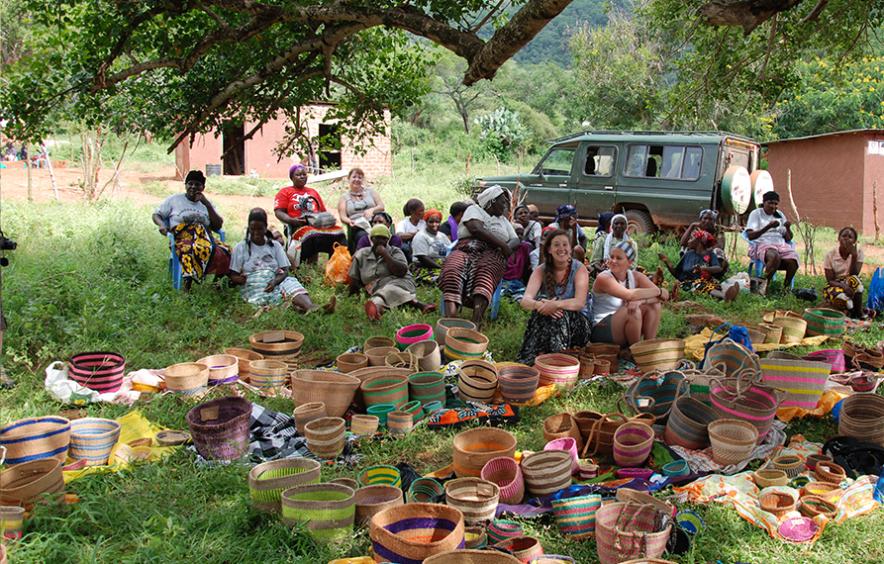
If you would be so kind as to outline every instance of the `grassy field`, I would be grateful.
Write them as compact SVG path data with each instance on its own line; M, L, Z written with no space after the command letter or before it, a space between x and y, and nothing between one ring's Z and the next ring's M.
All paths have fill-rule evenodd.
M305 333L304 364L323 362L372 335L392 335L396 328L422 318L415 311L394 311L377 324L366 323L359 299L345 298L340 291L336 315L302 317L281 309L256 317L235 291L218 291L206 285L187 295L173 291L166 275L167 248L149 220L150 207L122 203L33 205L3 202L3 229L20 242L3 272L4 308L10 325L5 338L7 368L19 385L0 392L0 422L57 412L63 408L44 392L42 382L47 363L86 350L116 350L126 355L130 369L157 367L195 359L229 346L243 346L252 332L273 328L292 328ZM357 532L350 543L333 552L314 544L309 537L249 508L245 464L208 469L196 467L190 452L181 449L162 463L138 464L126 472L82 478L68 487L81 501L61 508L40 508L28 525L26 538L11 545L11 562L165 562L169 561L246 562L275 561L324 562L336 556L366 554L369 543L366 531ZM734 511L720 506L695 507L709 526L680 562L882 562L884 547L877 535L884 523L881 512L827 528L821 540L812 548L779 542L741 520ZM408 461L420 471L433 470L450 462L452 432L434 432L421 428L402 440L367 441L360 445L364 465ZM429 205L446 206L457 197L452 189L464 171L453 165L416 167L397 161L397 176L379 185L394 212L410 194L420 194ZM542 448L541 420L562 410L611 410L622 390L610 384L590 387L524 411L522 421L515 431L522 449ZM511 303L504 303L499 320L486 326L493 354L500 361L516 357L527 315ZM753 296L730 305L699 299L719 315L734 321L757 322L761 312L775 307L799 310L806 305L790 297L763 299ZM525 522L527 531L540 537L547 551L569 554L582 563L596 562L595 544L564 541L551 519ZM176 396L148 397L137 406L150 420L172 428L186 428L184 414L193 404ZM836 431L829 419L795 423L788 430L821 441ZM316 301L323 304L335 291L321 284L320 270L300 270L298 275ZM681 315L665 311L661 331L662 336L686 336L688 329ZM657 243L640 254L643 264L654 268L656 251L676 252L671 240ZM129 410L124 406L98 405L87 408L90 415L116 418ZM355 476L356 469L325 465L322 477ZM226 226L230 241L237 241L244 218L230 217ZM253 398L274 410L291 411L290 401ZM884 337L879 329L861 335L860 340L872 343ZM438 301L438 289L421 288L424 301ZM800 276L797 285L821 287L821 280ZM496 172L496 165L473 168L473 174ZM261 183L253 187L269 197ZM438 315L425 318L433 324Z

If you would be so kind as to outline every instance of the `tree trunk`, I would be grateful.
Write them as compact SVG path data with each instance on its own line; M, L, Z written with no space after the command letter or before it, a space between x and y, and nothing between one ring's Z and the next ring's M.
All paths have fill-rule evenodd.
M27 171L27 198L29 202L33 202L32 189L32 168L29 154L25 159L25 164Z
M51 186L55 200L59 202L59 195L58 191L56 178L55 176L51 158L47 150L46 154L46 158L47 168L49 173Z

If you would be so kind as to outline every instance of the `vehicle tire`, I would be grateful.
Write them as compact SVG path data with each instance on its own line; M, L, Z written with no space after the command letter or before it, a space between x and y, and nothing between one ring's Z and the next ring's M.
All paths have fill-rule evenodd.
M626 210L623 214L627 217L628 223L627 229L629 233L646 234L653 234L657 229L648 213L641 210Z

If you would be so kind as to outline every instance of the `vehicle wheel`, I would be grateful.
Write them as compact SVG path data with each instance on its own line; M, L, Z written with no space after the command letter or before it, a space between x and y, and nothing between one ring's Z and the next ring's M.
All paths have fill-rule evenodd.
M640 210L626 210L624 213L628 221L628 225L627 229L629 233L646 234L653 234L657 229L648 213Z

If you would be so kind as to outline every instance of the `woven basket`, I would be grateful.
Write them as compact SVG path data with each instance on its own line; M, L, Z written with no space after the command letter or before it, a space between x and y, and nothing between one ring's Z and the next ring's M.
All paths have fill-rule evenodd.
M544 555L531 559L528 564L575 564L576 560L570 556L555 554L544 554Z
M292 376L292 394L295 405L300 405L313 402L325 402L327 414L332 417L341 417L345 414L352 403L360 384L359 380L352 376L337 372L313 370L296 370Z
M601 343L591 343L584 346L584 351L595 358L598 359L608 360L611 364L612 370L616 370L618 368L619 360L620 346L615 344Z
M770 387L779 389L785 392L785 397L780 407L797 407L808 410L812 410L816 408L822 395L831 370L831 364L827 362L819 362L804 360L797 361L793 360L765 358L761 360L762 382Z
M809 495L801 497L798 509L802 515L813 518L818 515L823 515L830 519L834 518L837 511L837 506L833 503L826 500L818 496Z
M355 491L360 487L356 479L347 477L338 477L340 478L335 478L329 481L329 483L339 484L344 486L349 487Z
M424 404L434 401L445 401L445 387L444 376L437 372L419 372L408 377L408 384L409 396L412 400L416 400Z
M394 339L384 336L372 336L365 340L363 344L363 352L373 348L382 347L395 347L395 343Z
M771 323L761 323L758 328L765 332L765 337L764 344L778 344L781 342L783 329L779 326L774 325Z
M43 496L52 501L60 499L64 489L64 484L61 461L53 458L47 458L20 463L7 468L0 472L0 505L20 506L28 509Z
M347 375L358 379L361 383L374 376L401 376L406 378L415 373L415 371L405 368L395 368L383 366L368 366L349 373Z
M664 436L665 442L670 445L678 445L691 450L700 450L709 446L710 442L707 428L709 424L720 418L719 414L709 406L694 398L687 395L681 395L673 402L671 411L667 421ZM680 385L680 391L684 392L689 384L688 380L683 380Z
M597 358L593 362L593 375L599 375L606 376L610 374L612 369L612 365L610 361L605 359Z
M293 414L295 421L297 431L302 437L305 433L305 425L311 421L328 416L325 404L322 402L310 402L299 406L294 409Z
M346 374L358 369L367 367L369 363L368 357L362 353L343 353L336 358L336 367L339 372Z
M846 479L846 472L844 468L833 462L826 462L822 461L816 464L813 474L816 479L821 482L839 484Z
M435 326L434 331L435 339L440 346L440 349L444 347L446 341L447 333L450 328L458 328L476 331L477 327L476 324L469 320L457 318L445 318L443 317L438 320Z
M305 426L305 435L308 449L315 455L324 459L334 459L343 452L345 441L345 420L339 417L322 417L309 422Z
M807 327L807 322L801 318L790 316L774 318L772 324L782 328L782 338L781 342L787 344L799 344L804 338Z
M796 477L804 470L804 462L800 457L792 455L785 455L781 456L778 456L772 459L769 464L769 468L783 471L791 479Z
M304 341L304 336L301 332L293 331L273 330L254 334L249 337L250 346L253 350L262 354L266 358L271 359L275 358L279 360L291 358L299 354Z
M484 527L480 525L472 526L465 527L465 546L467 550L480 550L487 547L487 534Z
M777 489L771 488L765 488L760 491L758 496L759 504L762 510L772 514L777 518L787 513L796 509L799 495Z
M403 436L407 434L412 430L414 423L413 414L398 410L387 413L387 429L391 434Z
M529 536L522 536L507 539L494 545L495 549L506 551L516 558L521 562L528 562L544 554L543 548L540 542L537 538Z
M405 505L385 509L375 514L370 522L369 533L376 562L386 561L404 564L420 564L433 555L440 554L463 547L465 543L463 514L455 508L437 504L417 503L410 503Z
M373 376L363 381L360 386L361 395L364 403L367 407L379 404L388 403L392 403L398 408L402 406L409 401L408 388L408 378L400 376L390 376L382 375L380 376Z
M405 413L410 415L412 418L413 424L417 425L416 424L423 419L424 415L421 402L416 400L413 400L406 403L400 410Z
M357 525L364 525L368 523L375 514L387 508L403 505L403 495L401 490L397 487L386 485L372 485L361 487L355 491L355 520Z
M446 501L447 506L458 508L463 514L465 523L470 524L484 523L494 518L500 495L500 489L497 484L478 478L469 477L455 479L445 483Z
M425 477L414 479L409 488L406 497L408 503L437 503L443 501L445 491L443 485L433 478Z
M681 371L689 383L690 396L707 405L711 406L711 400L709 396L709 390L710 382L714 379L720 379L725 377L723 372L717 368L713 367L708 367L701 370L691 369Z
M379 485L387 485L401 489L401 476L398 467L387 465L374 465L366 468L361 471L357 478L358 483L362 486Z
M829 337L839 337L844 334L846 326L846 316L842 312L827 308L805 308L803 318L807 323L806 331L809 336L819 335L825 335Z
M668 370L660 374L656 372L647 373L645 377L636 380L629 388L624 397L628 406L638 413L647 413L653 415L657 424L665 424L682 382L686 378L681 371Z
M239 363L239 359L233 355L225 354L219 354L217 355L212 355L199 359L196 363L206 365L209 369L209 375L208 384L213 385L228 384L238 381Z
M521 364L512 364L503 366L498 369L498 383L501 394L506 402L521 404L531 400L539 384L539 371L535 368Z
M752 477L754 481L759 488L764 488L776 486L784 486L789 483L789 479L785 472L781 470L766 469L764 470L758 470L754 472Z
M433 556L424 560L424 564L503 564L518 563L522 561L512 555L494 550L469 549L451 551Z
M819 462L831 462L833 461L831 457L827 455L821 454L811 454L806 457L805 462L805 467L809 470L813 471Z
M756 384L743 377L738 378L720 380L713 380L710 392L710 396L713 407L725 418L734 418L746 420L756 426L759 432L759 441L765 437L770 429L777 410L782 400L783 393L767 386Z
M193 395L201 392L205 390L208 384L209 370L207 366L199 363L178 363L167 367L163 372L163 376L167 390L187 395Z
M298 457L270 461L259 464L251 469L248 476L249 489L252 506L259 511L274 512L279 513L281 509L281 495L284 490L295 486L319 483L321 466L319 462L308 458Z
M567 437L572 437L575 441L577 450L582 452L583 446L583 439L579 428L576 421L570 413L559 413L546 418L543 423L543 434L544 440L548 442L555 439Z
M547 451L558 450L567 452L571 458L572 462L571 471L573 475L577 474L579 466L578 464L579 458L577 445L577 441L572 437L563 437L551 440L546 443L543 450Z
M643 558L657 558L664 552L672 529L672 523L668 516L652 505L639 505L630 503L616 502L601 507L596 514L596 540L599 559L602 564L616 564L626 559Z
M759 357L742 345L729 338L726 338L708 348L702 366L703 370L715 369L723 373L725 377L733 377L745 370L760 371Z
M437 371L441 366L442 361L441 356L441 349L438 343L434 340L428 340L409 345L406 351L412 354L417 359L419 371Z
M634 467L641 466L647 459L650 454L654 439L654 433L650 426L639 422L628 422L619 427L614 435L614 442L613 453L616 464L622 467Z
M557 499L552 500L553 513L560 531L566 537L577 540L593 536L595 532L596 514L601 506L601 496L597 494L591 494L583 496Z
M498 372L494 364L480 360L466 360L458 369L458 395L463 401L488 402L493 398L498 386Z
M838 423L838 430L839 434L875 444L884 448L884 397L873 394L855 394L843 400Z
M249 372L250 384L262 390L269 390L282 388L286 383L289 373L289 368L287 363L277 359L263 359L249 362Z
M524 497L524 478L520 467L518 463L515 459L508 457L499 457L489 460L483 467L480 474L482 479L495 484L499 487L500 497L500 502L508 504L520 504Z
M394 339L398 348L403 351L413 344L433 339L433 326L423 323L417 323L401 327L396 333Z
M24 518L25 510L23 507L15 506L0 506L0 539L11 540L15 540L20 539L23 535Z
M765 342L767 332L758 327L746 326L750 341L754 347Z
M377 432L379 425L379 418L374 415L367 415L357 414L352 416L351 421L351 432L360 436L372 436Z
M605 414L596 419L591 419L583 414L594 412L582 412L584 425L591 423L587 433L585 433L586 439L583 451L581 452L581 456L586 458L597 454L601 456L612 456L614 442L613 438L616 431L620 426L626 423L629 419L621 413L617 413Z
M457 327L452 327L446 332L445 355L449 360L466 360L481 359L488 348L489 341L487 337L478 331L474 330Z
M567 452L554 450L537 452L522 458L521 467L528 493L535 496L549 495L569 486L571 482L571 457Z
M503 429L488 427L472 429L458 433L453 439L453 468L457 477L479 477L484 466L491 459L502 456L513 457L516 447L516 437Z
M85 460L87 466L101 466L107 464L111 453L119 438L121 429L121 425L114 420L98 418L82 418L70 422L70 440L69 457L74 460Z
M804 355L803 360L821 362L831 364L831 373L843 373L847 368L844 352L840 349L822 349Z
M65 460L69 449L71 430L71 423L67 418L52 416L22 419L11 423L0 428L0 446L5 447L5 464L14 465L44 459L55 459L61 462Z
M386 354L384 365L388 367L397 368L406 368L413 372L418 371L418 359L408 351L397 351L397 352Z
M837 503L843 494L843 490L841 489L839 484L828 482L821 482L811 481L801 488L800 493L802 497L813 496L819 497L833 503Z
M397 409L396 405L391 403L374 404L367 408L367 414L378 418L379 427L386 428L387 424L387 420L389 413L396 411Z
M248 349L231 347L223 349L225 354L232 355L236 357L238 361L238 373L240 381L248 382L250 377L250 362L253 360L261 360L264 358L262 354Z
M668 370L676 368L680 360L684 358L684 352L685 344L683 339L654 339L637 342L629 347L638 369L643 372L654 370Z
M295 486L284 491L281 496L282 522L291 527L300 523L305 525L310 535L316 540L322 542L340 541L350 536L355 518L355 492L350 488L337 484L313 484Z
M487 535L490 544L495 545L500 543L508 539L523 536L524 533L522 525L517 521L505 519L494 519L487 527Z
M227 397L212 400L195 406L187 413L186 418L194 444L200 455L207 459L228 460L239 459L248 450L249 432L249 423L252 407L251 402L240 397Z
M370 367L379 367L386 366L385 362L387 355L400 352L399 349L394 346L381 346L363 350L366 356Z
M118 391L122 385L126 364L125 358L121 354L110 352L89 352L73 355L68 363L68 372L70 379L88 388L102 393Z
M552 353L548 354L543 354L536 357L534 366L538 371L540 375L539 380L539 385L544 386L553 384L562 389L570 389L574 387L579 379L580 367L580 361L573 356L560 353Z
M758 429L750 423L743 420L726 418L716 420L708 425L708 434L711 442L713 459L717 464L728 465L737 464L749 458L757 445Z

